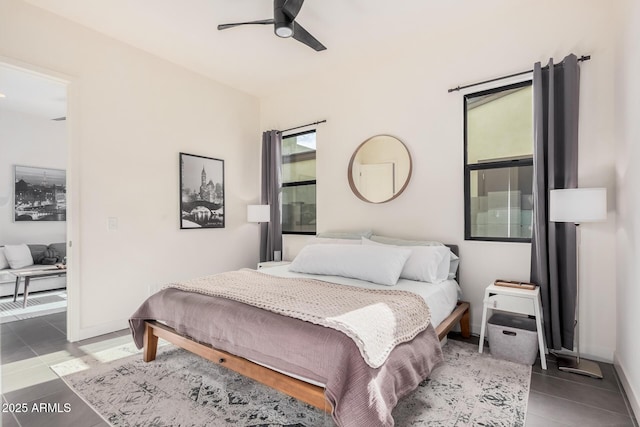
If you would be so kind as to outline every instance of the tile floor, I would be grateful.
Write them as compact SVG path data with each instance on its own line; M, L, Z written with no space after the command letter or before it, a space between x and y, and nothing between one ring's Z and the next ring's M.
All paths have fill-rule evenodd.
M600 363L604 378L597 379L559 371L553 355L549 355L547 359L547 370L542 370L539 357L532 369L530 392L527 410L526 427L562 427L566 426L597 427L613 426L620 427L639 427L630 407L625 394L612 364ZM480 340L477 336L466 339L461 338L458 334L450 333L450 338L463 340L477 345Z
M69 343L66 339L66 313L63 312L0 325L0 360L1 384L3 409L10 409L11 404L26 404L31 410L34 403L60 404L57 406L49 405L48 411L36 412L31 411L25 412L2 413L1 427L79 427L110 426L55 375L49 366L107 348L130 340L127 330L75 343ZM70 404L70 411L66 412L64 404Z
M76 343L68 343L65 338L66 324L66 313L58 313L50 315L0 325L0 361L2 401L4 409L11 404L27 404L30 409L34 403L60 403L59 408L49 404L49 410L56 410L60 412L3 412L0 426L5 427L55 427L59 426L90 427L109 425L86 404L49 369L51 365L130 341L128 330L121 331ZM549 360L549 370L543 372L538 361L533 368L526 427L592 426L637 426L612 365L601 364L605 379L598 380L558 371L553 360ZM71 411L65 412L65 403L70 405ZM479 338L475 337L471 341L477 343ZM461 339L453 334L452 339Z

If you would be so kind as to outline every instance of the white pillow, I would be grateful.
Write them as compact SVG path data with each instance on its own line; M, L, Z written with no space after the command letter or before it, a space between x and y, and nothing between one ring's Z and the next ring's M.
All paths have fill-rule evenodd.
M360 230L358 231L342 231L320 232L315 236L322 238L342 239L355 240L359 240L363 237L371 238L374 233L370 230Z
M4 252L9 265L12 269L16 269L28 266L35 264L34 263L30 250L26 244L19 245L6 245L4 248Z
M433 283L438 283L447 279L450 271L450 249L445 246L397 246L387 245L362 238L362 242L364 246L383 246L407 249L411 249L411 255L407 261L401 273L400 277L412 280Z
M392 286L396 284L401 272L411 253L409 249L386 246L343 245L337 244L320 244L318 245L308 245L304 247L289 266L290 271L304 273L347 277L359 279L383 285Z
M357 245L361 245L362 243L360 238L356 239L329 238L317 237L313 237L308 240L307 244L340 244Z
M9 268L10 266L4 252L4 248L2 247L0 247L0 270Z
M459 265L459 257L452 252L450 254L450 263L449 270L448 279L455 279Z
M411 240L389 237L377 235L372 235L369 239L375 242L383 244L399 246L444 246L443 242L433 241ZM367 235L362 237L368 237Z

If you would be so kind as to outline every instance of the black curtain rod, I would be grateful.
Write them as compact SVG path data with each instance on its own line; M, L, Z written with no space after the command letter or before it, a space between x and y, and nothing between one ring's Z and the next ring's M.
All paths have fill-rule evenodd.
M327 119L323 120L307 124L291 128L280 131L278 132L282 133L301 128L316 125L326 123Z
M533 70L527 70L529 71L524 71L508 75L487 80L470 84L449 89L448 90L449 93L456 91L460 91L460 90L496 81L518 76L526 74L533 72ZM590 55L584 55L578 58L578 62L586 61L591 59ZM546 66L542 68L547 68Z

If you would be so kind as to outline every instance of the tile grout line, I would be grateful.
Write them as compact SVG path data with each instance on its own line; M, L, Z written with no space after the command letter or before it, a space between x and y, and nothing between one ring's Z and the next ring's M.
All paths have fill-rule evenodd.
M11 330L11 333L26 346L32 351L33 351L20 335L15 332L16 331Z
M628 418L631 419L630 414L624 414L612 411L595 406L581 402L580 402L563 397L550 394L538 391L531 391L533 392L542 395L550 397L554 399L558 399L584 406L601 411L603 411L610 414ZM556 421L555 418L551 420Z
M587 387L602 392L611 393L616 396L620 396L624 403L626 412L625 414L618 412L605 409L580 401L560 396L558 396L540 391L535 391L544 395L557 397L562 399L594 408L602 409L608 412L622 415L626 415L627 417L631 418L633 412L630 412L625 399L625 395L620 390L614 391L598 387L591 386L578 382L552 376L543 375L536 373L537 374L548 378L555 379L568 382L569 383L577 385L581 388L585 388Z
M21 423L19 421L13 412L11 412L10 415L14 420L16 424L18 427L22 427ZM1 397L0 402L3 401L6 403L9 403L4 394L2 394L2 399Z
M550 421L557 425L561 426L562 427L573 427L569 424L568 424L552 419L548 417L532 413L527 415L531 415L541 419L545 421Z
M568 382L574 384L581 386L588 387L594 389L615 393L622 394L619 385L617 392L609 389L605 387L602 387L581 382L565 378L560 377L550 374L542 372L536 372L532 371L532 374L540 375L546 377ZM618 385L617 380L615 385Z
M64 383L67 388L82 401L84 402L86 406L90 409L102 420L110 425L110 424L107 418L99 412L95 406L87 400L84 396L80 395L78 391L71 386L64 378L59 376L60 380Z
M47 319L46 322L57 330L64 334L66 340L67 337L66 328L66 326L64 331L59 328L54 324ZM64 312L66 317L66 309ZM66 325L66 318L65 319L65 327Z

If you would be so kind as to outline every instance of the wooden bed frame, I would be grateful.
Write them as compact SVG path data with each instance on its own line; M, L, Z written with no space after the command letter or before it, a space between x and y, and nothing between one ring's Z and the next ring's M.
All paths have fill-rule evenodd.
M161 338L177 346L261 383L329 413L333 410L330 404L325 398L323 388L291 377L227 352L216 349L206 344L195 341L178 333L172 328L155 321L145 321L143 360L148 363L156 358L158 339ZM437 336L441 341L456 324L460 323L462 337L470 337L470 327L469 302L457 302L457 307L436 329Z

